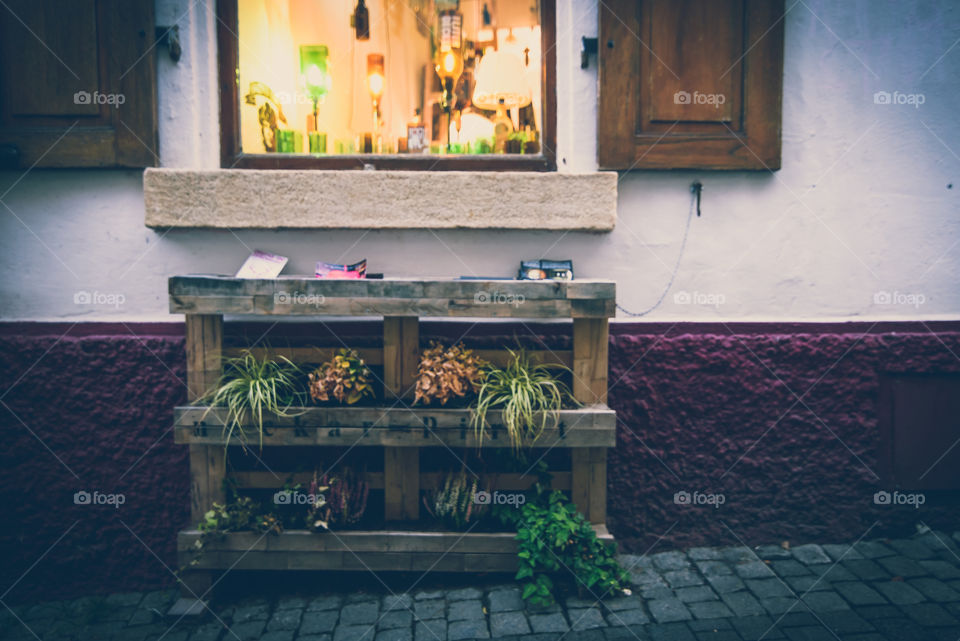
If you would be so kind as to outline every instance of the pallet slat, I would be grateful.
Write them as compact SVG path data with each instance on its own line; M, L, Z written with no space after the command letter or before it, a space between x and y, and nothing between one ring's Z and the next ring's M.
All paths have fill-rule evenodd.
M314 472L299 472L291 474L277 473L266 471L234 471L230 474L240 489L279 489L289 480L295 484L308 485L312 480ZM534 473L525 475L518 473L480 474L480 483L485 489L507 491L521 491L529 489L538 479ZM571 471L553 471L551 485L552 489L567 490L571 489ZM420 489L435 489L439 487L444 475L437 472L420 473ZM384 489L384 476L382 472L366 472L365 479L370 489Z

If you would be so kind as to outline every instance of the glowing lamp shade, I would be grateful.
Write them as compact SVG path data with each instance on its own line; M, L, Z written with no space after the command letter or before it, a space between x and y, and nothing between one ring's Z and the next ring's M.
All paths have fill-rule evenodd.
M477 106L484 109L494 109L503 108L508 109L524 107L531 102L530 90L525 78L525 69L521 60L512 54L494 51L485 54L480 61L476 73L476 83L472 101Z
M385 63L383 54L369 54L367 58L367 80L368 90L373 100L378 101L384 92L385 80Z
M305 45L300 47L300 76L306 92L315 102L324 97L330 91L330 76L328 72L328 60L329 52L326 45Z

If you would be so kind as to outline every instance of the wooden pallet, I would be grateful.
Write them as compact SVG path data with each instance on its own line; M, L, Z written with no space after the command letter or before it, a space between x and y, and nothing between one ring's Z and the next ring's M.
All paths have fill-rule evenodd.
M566 365L573 370L572 394L584 407L560 411L559 422L543 434L535 446L569 450L570 469L553 471L553 487L569 491L576 505L606 540L612 540L606 530L606 449L615 445L616 416L606 405L608 357L608 318L614 315L615 284L608 281L484 281L439 279L332 280L297 277L262 280L212 276L180 276L169 279L170 311L186 314L186 340L189 399L193 403L218 382L224 357L236 356L241 348L223 349L223 314L322 316L383 316L383 346L359 350L370 365L383 366L383 407L309 407L293 418L268 418L263 446L373 446L383 448L383 470L366 475L372 489L382 489L386 523L416 521L420 515L420 490L437 486L440 474L420 472L420 447L461 448L477 446L467 410L411 407L409 401L420 353L419 317L459 317L572 319L572 350L532 352L536 361ZM249 569L342 569L464 571L512 570L516 567L514 535L391 531L372 532L288 533L264 536L250 532L228 534L221 543L208 543L201 562L184 576L184 596L202 595L211 584L211 572L234 567ZM190 446L191 520L196 524L215 501L222 502L226 471L222 411L186 405L175 409L175 442ZM284 355L299 363L318 363L330 358L336 346L257 348L259 354ZM237 471L232 477L238 487L268 489L283 486L270 471ZM517 474L487 474L484 479L491 489L526 489L535 479ZM505 447L510 445L494 413L490 417L494 429L483 440L483 447ZM183 561L198 533L190 529L180 533L178 548ZM507 350L482 350L480 356L499 365L508 362ZM178 605L180 611L196 607L189 602Z

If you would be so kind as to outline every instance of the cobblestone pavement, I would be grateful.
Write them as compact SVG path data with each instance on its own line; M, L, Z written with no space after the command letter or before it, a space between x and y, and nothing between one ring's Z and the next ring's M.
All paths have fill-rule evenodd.
M410 593L370 592L297 594L222 600L201 618L177 620L163 615L176 596L173 590L145 593L130 593L16 607L0 612L1 639L220 641L456 641L482 639L598 641L807 640L895 641L960 640L960 533L929 532L909 539L864 541L851 544L722 548L700 548L621 558L631 574L634 593L601 601L571 597L548 609L524 608L517 584L480 580L472 587L445 587L433 576Z

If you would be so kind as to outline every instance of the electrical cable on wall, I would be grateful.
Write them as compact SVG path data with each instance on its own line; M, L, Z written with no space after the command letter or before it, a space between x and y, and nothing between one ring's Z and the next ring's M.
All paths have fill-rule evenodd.
M616 304L616 308L628 316L636 318L644 316L652 312L660 306L674 283L685 248L694 211L700 217L700 205L702 185L698 180L690 185L691 199L690 206L680 247L677 259L671 275L666 286L655 303L647 309L641 312L631 312L618 303Z

